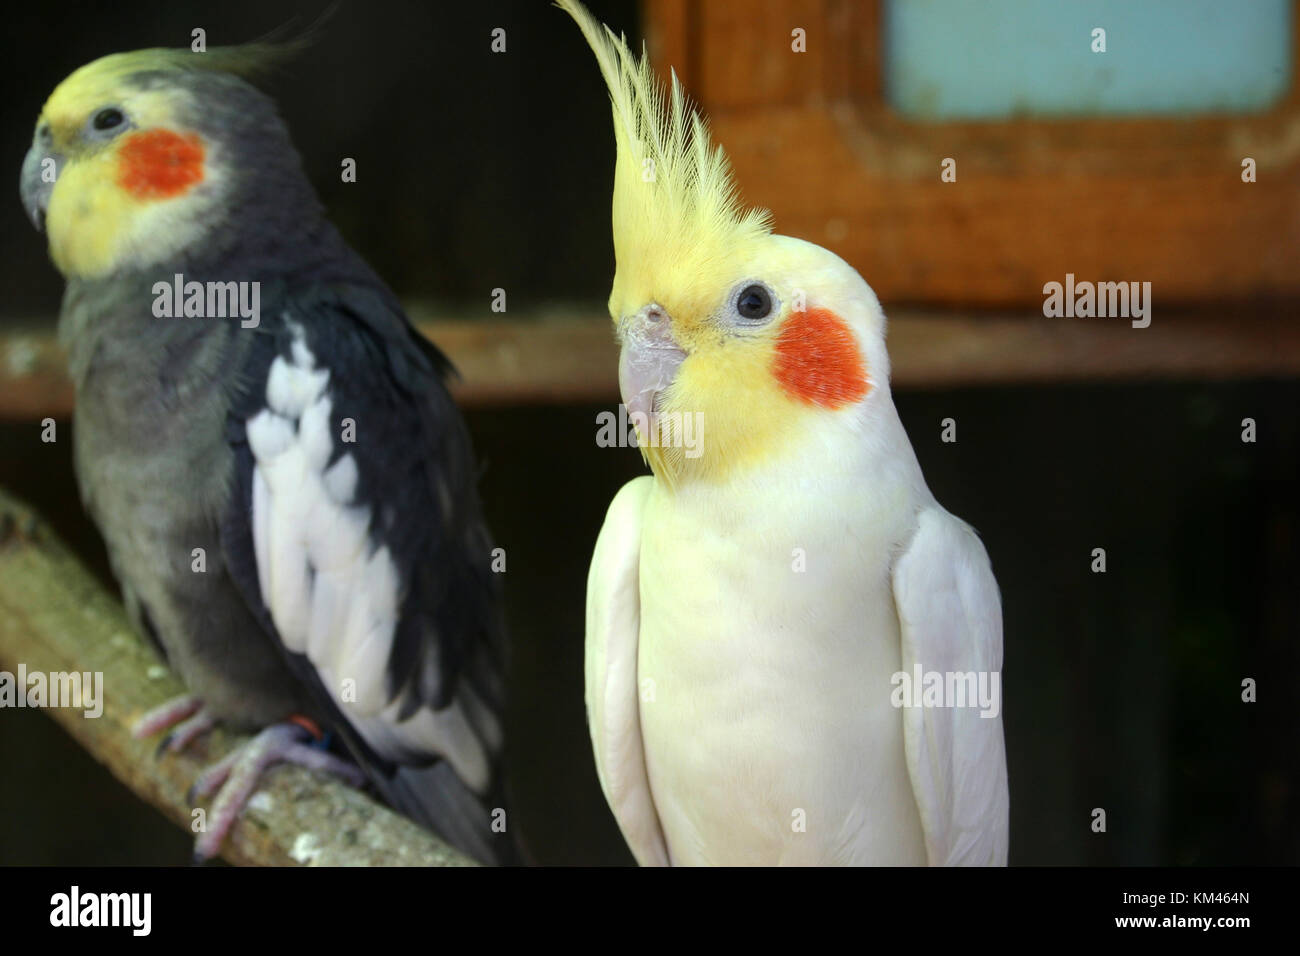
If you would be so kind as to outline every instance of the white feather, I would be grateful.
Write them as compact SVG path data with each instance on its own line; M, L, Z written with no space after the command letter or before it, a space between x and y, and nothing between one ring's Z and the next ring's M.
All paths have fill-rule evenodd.
M324 473L324 481L326 489L335 503L345 505L350 504L355 495L358 482L358 472L355 458L350 454L344 454Z
M638 644L640 627L639 566L643 513L654 480L644 476L625 485L611 504L595 548L588 580L585 663L588 721L600 783L630 849L641 865L667 865L670 857L650 790L639 715L638 668Z
M887 394L860 419L842 416L805 432L788 454L765 463L760 479L738 484L686 483L671 492L647 478L625 489L612 507L593 559L588 595L587 690L589 721L601 784L638 861L686 864L923 864L928 860L926 834L909 770L904 727L908 715L891 704L891 677L904 666L891 576L897 548L912 539L920 512L934 507Z
M292 364L279 356L272 362L267 383L267 404L275 414L294 420L302 415L307 408L318 399L328 384L329 374L327 370L312 371L309 367Z
M369 548L369 509L349 505L357 485L357 463L349 453L327 468L333 445L328 369L316 368L315 359L303 340L301 327L290 324L298 335L292 345L292 361L278 356L272 364L267 384L267 407L246 424L255 463L253 503L254 545L262 594L281 638L290 651L305 654L321 675L323 684L343 702L343 680L353 681L357 700L348 704L362 714L377 714L388 704L386 682L388 659L399 610L399 576L387 548Z
M893 579L901 630L903 671L950 673L999 673L1002 666L1002 624L999 592L983 546L969 527L936 505L920 513L916 533L897 563ZM908 766L925 833L928 858L932 865L1005 865L1007 859L1009 798L1000 701L996 716L982 716L978 707L906 707L904 725Z
M438 753L444 755L462 781L473 790L480 793L485 792L490 782L491 768L490 758L482 743L466 719L459 701L454 701L452 705L438 712L425 708L419 710L403 723L397 721L400 702L395 702L375 717L352 721L367 742L379 752L414 754Z
M254 459L252 524L259 583L271 617L287 649L306 656L348 720L377 751L392 758L427 759L431 754L445 757L466 784L483 792L490 782L490 757L483 744L500 744L501 730L496 717L466 688L441 712L422 707L403 721L398 720L400 702L389 698L388 665L403 600L400 574L388 548L371 546L371 510L354 504L359 478L357 461L351 452L328 465L335 441L331 429L332 400L328 392L329 370L318 367L299 326L289 323L296 335L289 359L275 358L267 383L267 408L246 423ZM483 741L467 719L466 708L472 711Z
M321 396L313 401L304 408L298 422L298 441L304 453L306 470L314 479L321 480L333 448L333 437L330 430L330 415L332 404L329 396Z
M259 462L267 462L283 453L294 444L294 430L292 422L276 415L268 410L264 410L249 420L246 426L246 432L253 455Z

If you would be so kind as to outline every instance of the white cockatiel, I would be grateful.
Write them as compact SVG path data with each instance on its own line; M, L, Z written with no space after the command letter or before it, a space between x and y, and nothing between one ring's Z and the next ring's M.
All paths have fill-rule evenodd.
M771 233L767 213L741 208L725 156L686 101L675 76L665 92L646 62L572 0L561 0L592 46L611 94L617 147L613 224L617 269L609 304L622 347L619 384L654 474L628 483L613 500L593 556L587 596L586 691L591 736L601 785L634 856L641 864L1006 864L1009 802L1000 706L897 706L903 674L979 679L1000 690L1002 641L999 593L984 549L972 529L935 503L891 400L883 313L872 290L848 264L819 246Z

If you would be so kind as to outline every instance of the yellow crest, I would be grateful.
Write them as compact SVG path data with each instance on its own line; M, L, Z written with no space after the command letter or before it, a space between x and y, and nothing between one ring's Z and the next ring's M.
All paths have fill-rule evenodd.
M612 220L617 269L608 307L615 321L654 300L687 323L702 310L713 309L718 291L734 280L734 264L771 232L767 210L743 209L724 150L712 143L704 120L687 101L674 71L666 92L654 74L645 52L636 58L624 39L599 22L576 0L557 1L577 22L595 54L611 96L617 151Z
M238 46L215 48L206 52L193 52L187 49L155 48L106 55L74 71L56 89L46 104L43 114L52 119L67 118L74 120L84 119L83 114L119 92L121 84L131 76L148 72L225 72L248 78L254 77L295 56L311 42L310 36L293 41L280 43L261 41Z

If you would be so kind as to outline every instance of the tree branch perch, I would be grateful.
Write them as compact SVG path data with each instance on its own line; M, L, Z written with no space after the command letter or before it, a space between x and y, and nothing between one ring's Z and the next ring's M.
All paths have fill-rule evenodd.
M135 633L119 603L87 571L32 510L0 489L0 667L15 674L21 662L28 672L103 672L102 715L89 719L80 708L50 708L47 713L136 794L189 832L193 817L184 795L201 769L244 739L218 729L181 753L154 757L157 740L133 740L129 728L144 711L185 691L148 644ZM474 863L421 827L344 784L295 766L273 768L223 846L222 855L233 863L249 865L470 865Z

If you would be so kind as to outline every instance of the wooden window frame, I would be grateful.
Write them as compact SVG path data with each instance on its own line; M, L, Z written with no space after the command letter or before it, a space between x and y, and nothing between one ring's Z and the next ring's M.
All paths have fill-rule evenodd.
M1296 298L1300 290L1300 0L1292 8L1293 59L1290 88L1276 105L1264 113L1176 118L1018 118L1001 121L919 122L895 112L884 97L881 0L644 0L642 11L647 45L663 76L670 65L709 118L717 140L726 148L747 202L773 209L779 231L826 245L855 265L885 302L978 306L1041 304L1043 284L1071 274L1093 281L1151 281L1156 303L1190 303L1249 297ZM957 183L940 182L940 162L947 156L957 160ZM791 53L791 29L805 29L808 53ZM1241 182L1243 158L1257 161L1257 183Z

